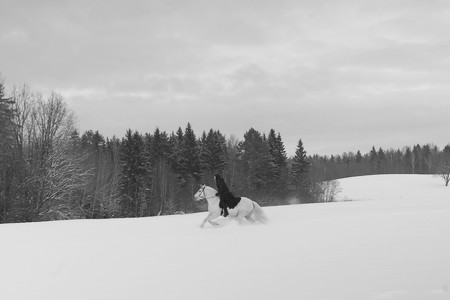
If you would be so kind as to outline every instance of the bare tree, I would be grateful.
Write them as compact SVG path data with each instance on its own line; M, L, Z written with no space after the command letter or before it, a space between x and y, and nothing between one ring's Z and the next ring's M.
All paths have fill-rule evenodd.
M14 127L15 135L15 140L18 151L19 158L22 158L24 149L28 141L27 140L28 136L26 134L26 127L33 109L33 95L29 86L25 84L21 86L14 86L12 90L13 108L15 113L14 116L14 122L16 126Z
M322 202L331 202L335 201L335 198L338 193L341 192L341 189L338 181L334 180L330 180L332 181L321 182L322 189L322 193L321 198Z
M444 147L442 154L441 162L439 168L439 172L440 176L444 179L445 185L447 187L450 181L450 145L448 145Z
M84 186L89 174L88 170L84 170L81 166L81 157L74 155L71 142L71 133L75 130L73 116L68 110L61 96L53 92L46 101L41 94L33 94L35 104L28 111L27 101L19 102L18 107L21 111L18 120L26 130L17 128L17 139L27 150L27 173L23 180L21 185L25 187L21 195L22 203L27 203L31 220L42 220L66 218L80 217L80 213L76 208L74 198L77 193L76 191Z
M81 169L81 163L77 158L72 155L70 147L63 142L52 145L52 149L47 158L46 168L46 172L41 173L40 178L37 178L40 182L39 196L34 203L35 216L38 220L47 219L57 219L80 218L82 214L76 205L76 202L73 196L76 191L84 186L89 175L89 171Z
M441 169L440 176L444 179L445 185L445 186L449 186L448 185L450 181L450 165L445 165L447 166L442 166Z

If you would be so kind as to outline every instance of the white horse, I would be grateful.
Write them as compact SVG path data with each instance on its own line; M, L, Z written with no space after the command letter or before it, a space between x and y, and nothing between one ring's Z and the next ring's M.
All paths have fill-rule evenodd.
M250 222L254 224L255 220L262 223L266 223L268 219L261 207L255 202L250 199L242 196L240 201L236 207L232 209L228 207L229 217L237 218L240 223L244 217ZM216 195L217 191L213 188L209 186L203 185L201 187L194 196L195 201L207 200L208 204L208 216L204 220L201 225L202 228L207 221L214 226L219 225L219 224L211 220L213 220L221 215L221 210L222 210L219 206L220 198Z

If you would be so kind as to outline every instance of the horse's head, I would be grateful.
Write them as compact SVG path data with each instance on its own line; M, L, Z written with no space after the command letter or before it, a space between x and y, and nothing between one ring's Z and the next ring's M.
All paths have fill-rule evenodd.
M206 185L200 185L200 189L198 190L194 196L194 200L197 201L198 201L202 200L206 198L205 195L205 191Z
M205 185L201 185L200 189L197 192L194 196L195 201L206 200L210 199L215 197L215 193L216 193L215 189Z

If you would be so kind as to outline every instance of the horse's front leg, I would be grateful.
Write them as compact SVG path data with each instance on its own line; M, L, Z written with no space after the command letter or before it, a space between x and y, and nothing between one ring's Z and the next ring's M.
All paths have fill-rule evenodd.
M220 210L215 212L210 213L208 220L208 222L214 226L218 226L220 224L211 220L213 220L218 217L220 216Z
M209 213L205 219L203 221L200 226L202 229L204 226L204 225L211 215L211 212L209 212Z
M206 218L205 218L200 226L202 229L204 225L207 221L213 225L219 225L218 223L211 221L214 219L218 217L220 213L214 212L209 212L209 213Z

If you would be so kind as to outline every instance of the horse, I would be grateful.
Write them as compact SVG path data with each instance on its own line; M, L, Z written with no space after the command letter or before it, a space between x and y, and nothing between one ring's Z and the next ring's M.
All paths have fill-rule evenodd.
M235 208L231 209L231 208L228 209L229 217L233 217L237 219L241 223L244 218L253 224L256 220L261 223L266 224L268 220L267 217L261 207L254 201L250 199L245 197L241 197L241 199ZM216 195L217 191L213 188L202 184L200 188L194 196L195 201L207 200L208 204L208 214L199 227L203 227L207 221L211 224L215 226L220 225L213 221L221 215L221 209L219 206L220 198Z

